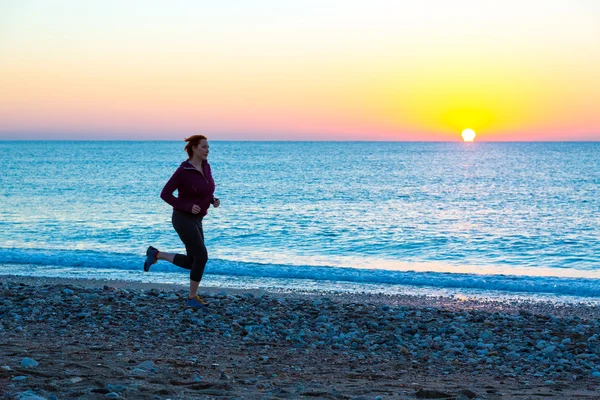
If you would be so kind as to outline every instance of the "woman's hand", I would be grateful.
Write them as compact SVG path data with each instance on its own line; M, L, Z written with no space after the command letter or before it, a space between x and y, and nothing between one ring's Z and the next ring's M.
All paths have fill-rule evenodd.
M213 204L213 205L215 208L219 207L220 203L220 200L217 198L215 198Z
M194 204L191 211L192 211L192 214L196 214L200 213L201 209L200 206Z

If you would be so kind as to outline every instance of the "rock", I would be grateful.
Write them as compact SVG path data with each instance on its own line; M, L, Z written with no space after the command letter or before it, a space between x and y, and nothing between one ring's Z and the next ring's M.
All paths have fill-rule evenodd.
M136 369L140 369L145 371L149 371L153 369L155 366L154 362L149 360L141 363L136 367Z
M36 367L40 364L35 360L30 358L23 358L21 362L21 366L27 368L31 368Z
M12 378L12 381L17 382L24 381L28 379L28 376L16 376Z
M552 355L553 355L554 352L556 348L556 346L552 345L551 346L545 347L542 351L543 354L548 357Z
M28 390L26 391L21 393L18 398L20 400L47 400L46 398L41 396L30 390Z
M110 393L111 392L120 393L126 390L127 388L126 386L122 385L116 385L108 384L106 387Z
M144 375L149 373L150 371L144 369L138 368L134 368L132 371L132 373L139 375Z
M541 340L537 342L536 347L537 349L541 350L545 348L547 343L545 340Z

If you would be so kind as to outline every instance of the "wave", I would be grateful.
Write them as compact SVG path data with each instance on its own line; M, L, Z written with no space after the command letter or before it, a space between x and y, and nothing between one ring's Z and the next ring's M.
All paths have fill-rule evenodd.
M398 271L325 266L265 264L216 259L210 259L206 274L228 276L279 279L301 279L317 281L344 282L374 284L400 285L422 287L464 289L474 289L497 292L566 295L585 297L600 297L600 279L544 276L528 276L455 273L449 272L430 272ZM27 274L27 270L19 269L18 266L33 266L30 268L57 267L81 268L82 272L89 271L91 276L97 270L125 270L130 271L142 269L143 258L139 255L81 250L0 249L0 265L6 266L2 270L10 272L12 266L19 270L19 274ZM154 267L157 272L181 272L182 268L163 262Z

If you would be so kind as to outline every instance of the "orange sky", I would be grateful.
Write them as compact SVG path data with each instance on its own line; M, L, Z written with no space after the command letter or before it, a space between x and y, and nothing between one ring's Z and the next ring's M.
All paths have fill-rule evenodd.
M312 1L295 2L257 1L233 5L189 1L105 1L99 2L14 0L0 4L0 139L42 138L53 139L179 139L194 133L203 133L216 140L459 140L463 128L474 128L478 140L600 140L600 3L588 0L505 1L427 0L409 6L396 1Z

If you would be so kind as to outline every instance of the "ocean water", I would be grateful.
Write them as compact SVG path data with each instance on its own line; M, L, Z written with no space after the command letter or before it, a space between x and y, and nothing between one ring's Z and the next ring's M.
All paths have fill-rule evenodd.
M211 210L204 221L206 240L210 258L203 284L230 287L257 287L409 293L476 295L485 297L510 296L600 300L600 143L395 143L367 142L211 142L210 160L222 206ZM160 261L147 275L141 272L145 249L151 244L165 251L180 252L184 249L170 223L171 208L158 197L164 184L184 158L183 142L66 141L0 142L0 274L105 278L185 283L189 272Z

